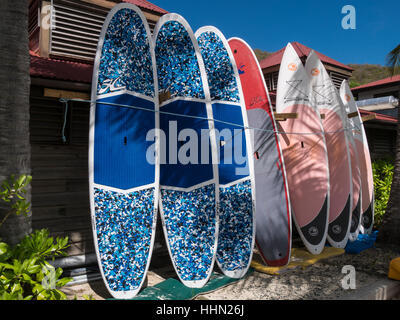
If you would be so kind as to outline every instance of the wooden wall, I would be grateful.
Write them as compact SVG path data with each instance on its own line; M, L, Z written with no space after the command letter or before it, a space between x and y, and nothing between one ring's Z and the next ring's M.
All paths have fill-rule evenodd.
M396 140L396 127L393 125L386 124L366 123L365 128L369 147L372 160L394 157L395 156Z
M64 144L62 140L62 129L64 121L65 106L56 98L43 97L43 87L31 87L31 118L30 125L32 153L31 157L32 173L32 225L34 229L48 228L53 236L69 236L71 246L68 252L71 256L94 251L93 244L90 217L88 188L88 142L89 120L89 103L69 103L65 133L67 140Z
M70 240L70 247L68 251L69 256L94 253L94 248L91 224L89 200L88 167L89 103L69 102L65 134L67 140L64 144L62 137L62 131L65 113L65 105L54 97L44 97L44 86L31 86L30 126L32 179L32 225L33 229L47 228L53 236L68 236ZM164 242L164 238L160 216L158 220L155 241L154 255L162 255L167 250Z

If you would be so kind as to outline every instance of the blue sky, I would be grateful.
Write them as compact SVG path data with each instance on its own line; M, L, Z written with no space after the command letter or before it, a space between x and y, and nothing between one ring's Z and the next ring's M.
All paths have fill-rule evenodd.
M243 38L253 47L272 52L279 50L290 41L297 41L345 64L354 63L385 64L385 57L388 52L400 43L400 0L283 0L241 0L202 0L198 1L178 0L149 0L168 11L180 14L188 21L194 31L198 28L205 25L213 25L222 31L226 38L235 36ZM342 25L342 20L345 14L340 13L344 5L353 5L356 11L356 30L343 30Z

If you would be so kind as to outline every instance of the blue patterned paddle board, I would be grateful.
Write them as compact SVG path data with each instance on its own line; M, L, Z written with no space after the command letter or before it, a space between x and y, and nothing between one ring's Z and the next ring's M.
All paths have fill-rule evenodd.
M223 35L218 29L209 26L198 29L196 35L207 73L213 112L214 124L217 131L217 142L219 158L218 168L220 201L219 214L219 231L217 255L217 264L226 276L237 278L243 277L249 268L253 251L255 236L254 202L255 198L254 177L254 163L248 155L253 155L250 133L249 129L243 129L248 126L246 109L239 77L234 59L227 41Z
M218 201L218 174L215 139L212 133L213 126L211 105L209 103L209 91L203 63L196 40L188 23L178 14L167 14L160 18L154 30L155 51L160 98L161 159L160 166L160 209L166 240L172 261L179 278L186 286L196 288L204 286L210 277L215 260L218 227L216 210Z
M115 6L107 16L100 37L94 68L92 90L92 100L90 118L89 167L90 202L95 247L102 276L107 287L113 297L127 299L134 297L143 284L149 265L154 239L158 199L158 167L153 153L149 152L156 147L155 141L146 141L147 133L158 127L158 106L154 99L156 88L154 83L155 75L155 64L149 27L144 16L136 6L129 4L121 4Z

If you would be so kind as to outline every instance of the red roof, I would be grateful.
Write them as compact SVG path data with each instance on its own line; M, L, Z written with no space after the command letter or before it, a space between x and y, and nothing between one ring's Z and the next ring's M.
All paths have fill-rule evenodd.
M352 91L356 91L360 89L368 88L378 86L395 83L400 82L400 75L397 75L390 77L372 82L367 84L362 85L351 89Z
M30 51L30 75L33 77L37 77L54 79L61 80L78 82L87 83L91 83L93 69L93 65L88 63L75 62L64 60L49 58L45 58L41 57L34 53L35 52Z
M398 118L387 115L381 114L376 112L359 109L360 114L361 116L365 116L375 114L375 118L376 117L374 120L382 121L387 122L397 123L397 119Z
M146 0L123 0L123 2L130 3L138 6L139 7L163 14L168 13L167 11L151 3Z
M260 65L262 69L278 65L280 65L284 52L286 47L272 54L260 62ZM354 69L333 59L314 50L322 62L348 70L353 71ZM300 58L307 57L312 49L300 43L296 42L290 42Z

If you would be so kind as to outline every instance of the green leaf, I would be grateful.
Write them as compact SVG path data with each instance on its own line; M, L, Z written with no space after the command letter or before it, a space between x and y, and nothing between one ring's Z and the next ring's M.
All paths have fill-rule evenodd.
M3 255L8 251L9 247L7 244L8 243L0 242L0 255Z

